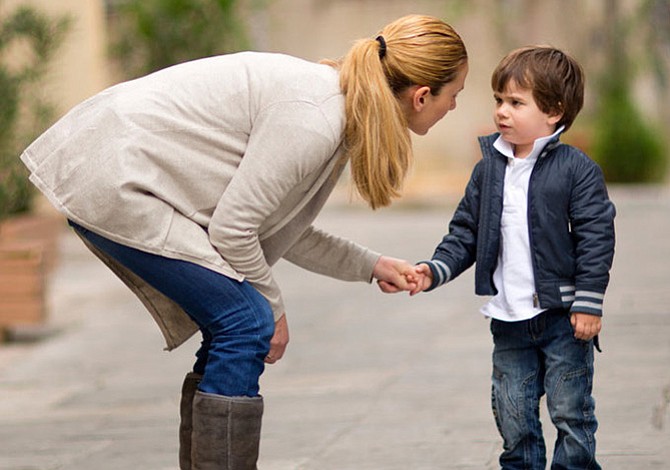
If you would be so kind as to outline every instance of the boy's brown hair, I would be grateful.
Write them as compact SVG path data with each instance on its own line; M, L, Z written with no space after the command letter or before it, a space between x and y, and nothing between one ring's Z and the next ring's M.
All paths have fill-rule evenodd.
M556 127L565 126L565 130L569 129L583 105L584 93L584 71L577 61L561 50L548 46L528 46L513 51L503 58L492 74L491 85L495 92L502 93L510 81L514 81L519 87L532 91L533 97L541 111L550 115L562 113L562 117Z

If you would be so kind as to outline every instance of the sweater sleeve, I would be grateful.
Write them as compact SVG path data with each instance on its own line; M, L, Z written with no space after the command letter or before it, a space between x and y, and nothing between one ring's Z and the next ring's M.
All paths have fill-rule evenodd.
M300 238L283 257L289 261L303 268L313 272L345 281L356 281L371 282L374 266L381 255L351 241L334 236L313 227L309 227Z
M210 222L209 231L210 240L230 266L243 276L269 301L276 319L286 312L280 290L265 259L259 239L259 230L263 222L275 212L290 191L309 174L322 168L324 162L333 155L339 143L339 136L335 136L326 118L318 107L307 102L293 101L274 105L261 112L256 119L243 157L239 166L217 205Z

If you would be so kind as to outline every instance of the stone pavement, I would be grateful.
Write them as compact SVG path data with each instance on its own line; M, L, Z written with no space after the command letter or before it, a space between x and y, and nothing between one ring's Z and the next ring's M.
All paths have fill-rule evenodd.
M282 261L276 270L288 304L291 341L286 358L268 369L261 382L266 404L259 468L263 470L382 470L495 469L500 444L489 408L491 342L487 324L477 311L484 299L474 297L472 271L435 292L412 297L382 294L374 287L335 281L302 271ZM177 468L177 414L180 385L198 343L195 338L174 352L164 352L159 332L136 299L64 228L61 261L50 282L51 325L57 332L37 343L0 345L0 470L161 470ZM670 242L670 191L666 188L614 188L611 195L617 206L617 255L605 307L602 354L597 355L595 393L600 424L598 447L599 460L606 470L670 469ZM377 212L331 206L321 215L317 225L391 255L414 261L429 257L444 231L454 206L441 204ZM554 437L543 411L549 444Z

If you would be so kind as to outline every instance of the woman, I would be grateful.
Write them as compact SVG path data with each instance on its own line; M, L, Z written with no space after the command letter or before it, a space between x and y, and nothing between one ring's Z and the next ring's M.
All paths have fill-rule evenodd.
M358 41L341 61L315 64L285 55L247 52L208 58L177 65L110 88L78 105L30 146L21 157L31 171L31 180L67 218L86 244L137 294L159 325L169 349L177 347L199 329L203 338L192 373L187 374L182 391L180 437L180 464L182 469L254 469L257 462L263 404L258 384L265 365L281 359L289 339L282 295L270 268L281 257L307 269L343 280L370 282L373 278L403 290L412 288L401 274L408 264L322 232L311 226L348 161L357 191L373 209L387 205L398 195L412 158L409 130L423 135L453 107L467 75L467 55L462 40L450 26L432 17L411 15L387 25L376 38Z

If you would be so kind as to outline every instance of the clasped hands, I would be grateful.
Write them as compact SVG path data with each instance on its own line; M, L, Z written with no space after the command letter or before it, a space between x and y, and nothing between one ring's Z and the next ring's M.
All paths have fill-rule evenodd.
M395 293L408 291L410 295L414 295L428 288L432 282L432 273L428 265L424 264L412 265L406 261L385 256L381 256L374 267L373 276L376 279L380 289L386 293Z

